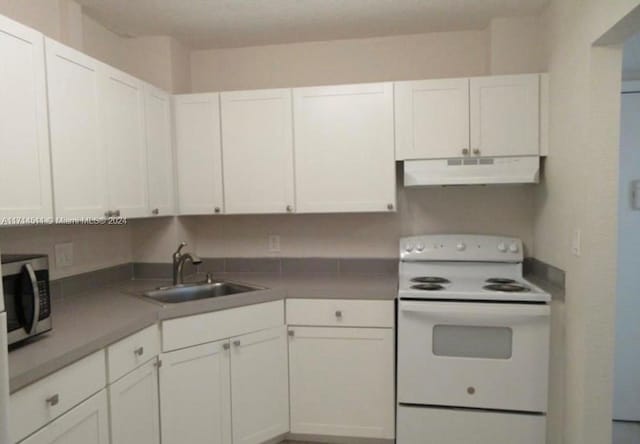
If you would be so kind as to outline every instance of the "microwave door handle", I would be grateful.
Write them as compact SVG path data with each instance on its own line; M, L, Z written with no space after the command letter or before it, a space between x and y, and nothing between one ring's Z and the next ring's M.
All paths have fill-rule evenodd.
M26 270L31 284L33 295L33 318L30 326L28 331L29 335L34 333L38 323L40 313L39 294L39 289L38 284L35 273L31 264L27 262L24 266Z
M427 318L447 323L460 322L488 325L497 323L510 325L529 322L544 318L548 318L550 314L550 310L547 305L533 306L511 306L501 305L498 307L488 307L484 304L442 303L406 303L401 305L400 311L407 313L416 313Z

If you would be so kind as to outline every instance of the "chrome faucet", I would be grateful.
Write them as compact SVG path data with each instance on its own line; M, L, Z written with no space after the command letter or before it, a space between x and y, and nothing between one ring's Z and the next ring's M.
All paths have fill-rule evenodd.
M198 257L189 253L182 253L181 250L188 244L182 241L178 248L173 254L173 285L178 285L182 284L184 280L183 273L183 269L185 262L190 261L194 265L198 265L202 263L202 260Z

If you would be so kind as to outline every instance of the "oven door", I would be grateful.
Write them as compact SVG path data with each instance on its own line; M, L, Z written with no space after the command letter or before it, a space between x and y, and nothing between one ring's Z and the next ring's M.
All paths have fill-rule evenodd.
M549 326L550 310L548 305L533 304L484 303L413 301L400 301L398 328L398 402L404 404L446 406L536 412L545 412L547 408L547 390L549 347Z

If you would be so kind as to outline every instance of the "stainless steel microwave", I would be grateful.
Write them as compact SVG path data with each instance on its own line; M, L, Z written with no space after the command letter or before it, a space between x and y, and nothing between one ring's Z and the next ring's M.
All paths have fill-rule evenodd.
M50 294L48 257L44 255L1 255L2 283L4 293L4 299L7 316L8 342L14 344L51 330L52 326L51 317L51 298Z

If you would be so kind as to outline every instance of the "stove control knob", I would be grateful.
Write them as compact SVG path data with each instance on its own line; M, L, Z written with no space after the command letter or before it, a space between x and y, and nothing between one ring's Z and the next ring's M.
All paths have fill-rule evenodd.
M421 252L425 249L425 245L422 243L418 243L415 248L417 252Z
M465 250L466 249L466 245L462 242L459 242L456 247L457 250L461 252Z
M500 242L497 247L499 251L504 253L507 252L507 246L504 242Z
M405 251L409 253L410 252L413 250L413 245L411 244L405 244Z
M509 251L512 253L518 253L519 249L518 244L514 243L512 243L509 247Z

